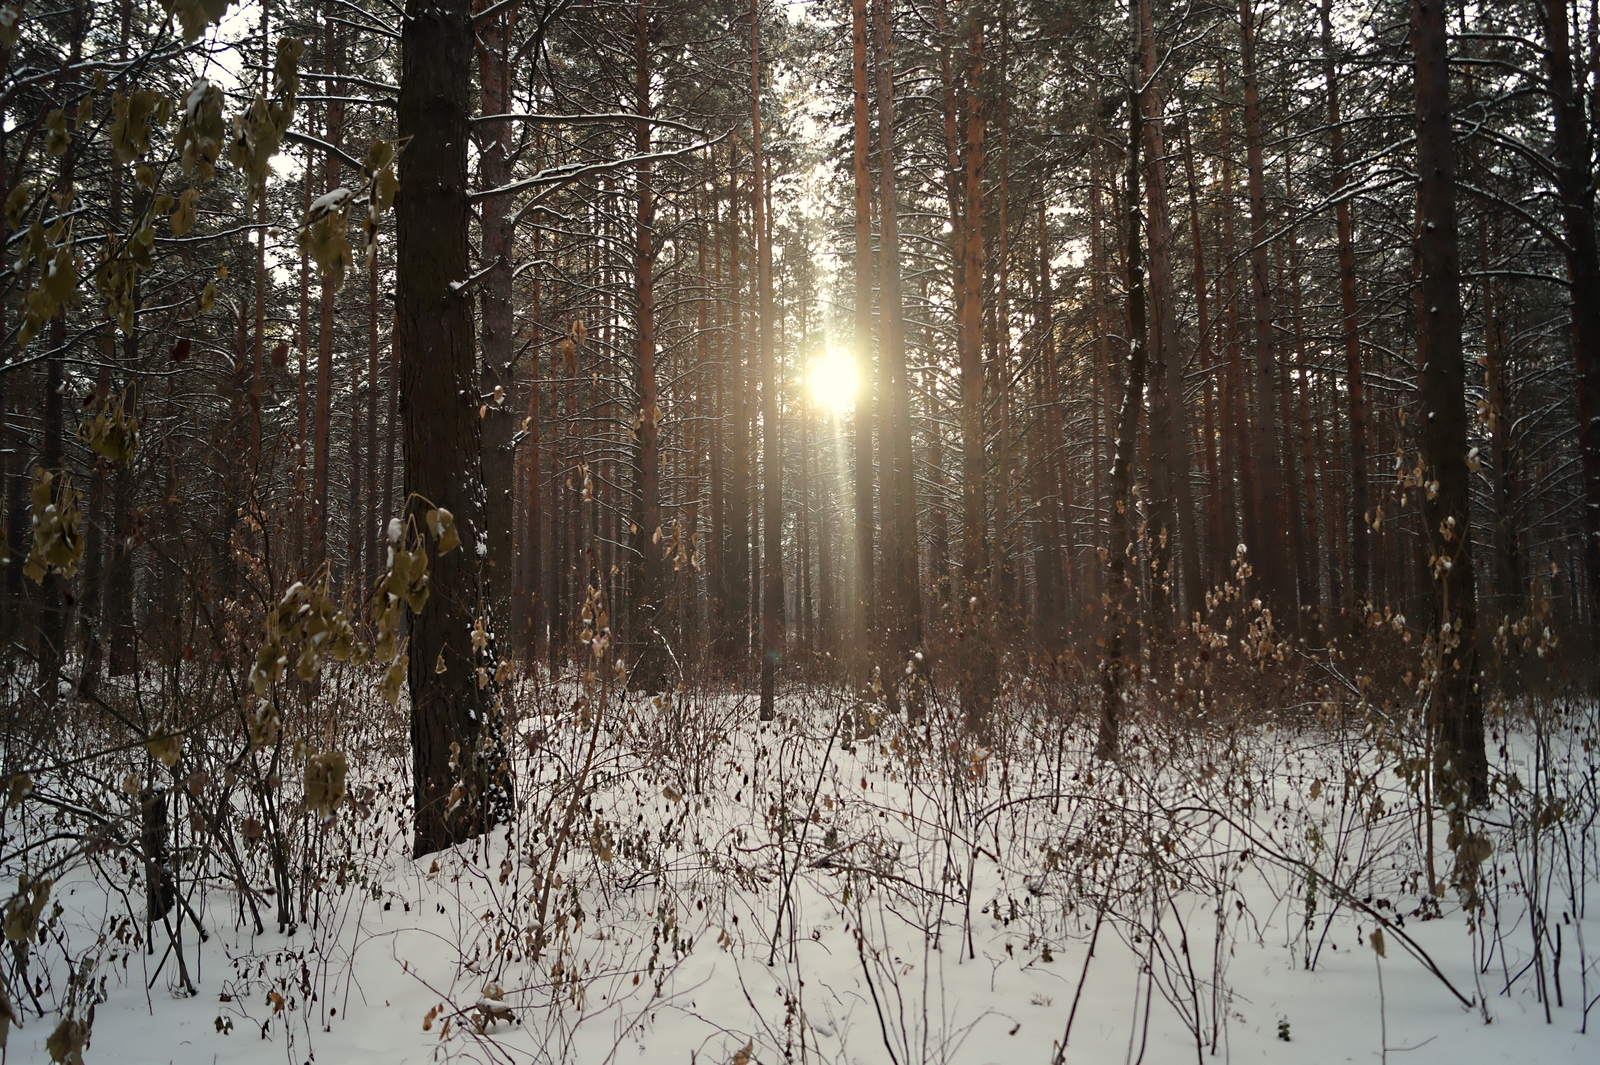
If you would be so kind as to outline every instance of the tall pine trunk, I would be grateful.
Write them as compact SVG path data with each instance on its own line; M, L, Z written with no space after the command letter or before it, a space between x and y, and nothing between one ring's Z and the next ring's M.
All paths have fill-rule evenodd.
M778 396L779 378L776 364L775 333L778 324L774 313L771 240L768 225L768 177L762 143L760 28L757 0L751 0L751 100L754 225L757 243L758 321L762 384L761 395L763 495L763 527L761 627L760 719L771 720L774 716L776 673L784 647L784 585L782 563L782 492L783 478Z
M484 412L482 432L485 487L485 515L491 595L490 614L497 622L508 622L513 586L513 522L516 416L514 366L517 356L512 302L514 231L511 196L488 196L481 203L481 338L481 363L478 393ZM475 33L480 108L485 115L499 115L511 110L512 34L517 9L515 5L490 17ZM511 124L506 119L476 123L480 186L486 191L503 186L511 176ZM476 12L490 8L490 0L473 0Z
M1597 245L1594 178L1590 146L1591 137L1581 88L1575 87L1566 0L1544 0L1545 53L1551 93L1555 102L1555 148L1571 302L1571 334L1579 418L1578 432L1583 476L1583 556L1588 585L1591 631L1600 628L1600 249Z
M482 471L473 313L469 291L467 158L472 48L469 0L409 0L402 30L402 66L398 108L398 135L407 145L400 157L397 201L400 386L408 518L422 530L430 507L446 508L455 516L462 547L442 555L430 534L430 593L424 608L411 617L409 651L415 832L413 853L419 856L461 841L490 827L492 783L500 768L494 754L493 685L478 685L480 659L472 644L472 628L483 594L483 575L476 547L486 535L480 503ZM456 784L464 785L465 796L451 796Z
M857 670L866 668L866 651L875 617L873 470L872 454L875 406L870 370L872 343L872 273L870 156L866 0L852 0L853 187L855 268L854 345L859 380L853 422L854 553L849 621L852 637L850 642Z
M880 309L879 351L885 413L880 432L888 444L883 450L891 459L882 472L885 615L891 641L889 665L898 673L907 654L921 642L921 604L909 381L906 360L894 146L894 99L890 0L880 0L876 23L876 83L879 125Z
M639 409L633 423L638 441L634 450L635 469L634 560L629 602L631 612L630 635L635 647L631 686L636 690L653 694L667 689L667 659L662 631L666 587L660 495L661 459L659 425L661 418L656 377L654 265L655 203L651 164L643 161L636 170L637 196L635 263L636 362ZM644 117L635 123L635 152L642 157L651 151L651 76L648 2L641 0L635 11L635 89L637 113Z
M1359 623L1364 612L1362 606L1372 595L1369 558L1368 486L1367 457L1368 415L1363 360L1357 315L1357 284L1353 233L1348 196L1339 195L1335 203L1336 228L1338 249L1341 332L1345 355L1350 447L1348 477L1350 565L1350 594L1354 609L1352 623ZM1345 156L1338 76L1331 25L1331 0L1321 0L1321 17L1325 89L1327 97L1331 160L1336 188L1343 191L1352 180Z
M1275 312L1269 277L1269 222L1266 205L1264 147L1255 52L1255 17L1251 0L1239 0L1241 74L1244 87L1247 181L1250 208L1251 252L1250 257L1254 326L1255 442L1258 524L1255 542L1250 544L1254 565L1267 599L1275 610L1280 623L1294 621L1296 603L1285 537L1288 519L1284 504L1284 481L1280 433L1279 351L1275 331Z
M1413 0L1412 18L1417 146L1420 284L1417 314L1424 477L1430 482L1420 494L1427 546L1423 559L1423 584L1432 589L1433 627L1432 714L1437 731L1436 767L1440 780L1439 794L1449 806L1485 801L1488 787L1482 700L1478 688L1475 580L1470 531L1468 437L1455 186L1455 157L1449 103L1448 49L1443 6L1435 0Z
M1128 359L1124 389L1115 427L1115 446L1110 479L1109 551L1105 617L1104 652L1101 663L1101 693L1096 755L1105 761L1119 757L1124 679L1124 647L1134 588L1128 574L1128 559L1138 557L1132 539L1132 462L1140 420L1147 369L1147 313L1144 271L1141 252L1140 164L1144 102L1137 87L1141 79L1137 58L1130 64L1129 127L1126 177L1127 219L1125 252Z

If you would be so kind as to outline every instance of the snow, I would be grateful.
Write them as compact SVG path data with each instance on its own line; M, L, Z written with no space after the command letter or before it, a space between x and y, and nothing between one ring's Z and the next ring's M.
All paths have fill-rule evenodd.
M313 215L322 214L334 209L350 198L352 194L349 188L341 186L315 199L311 205L308 214Z
M198 77L186 97L184 106L186 114L192 120L202 103L210 87L210 81L204 77Z
M1534 956L1514 837L1499 839L1483 893L1494 901L1475 934L1453 890L1436 899L1416 883L1419 811L1397 774L1353 741L1312 728L1211 736L1133 728L1123 770L1091 759L1092 729L1022 719L990 749L962 741L955 708L935 703L928 721L908 730L834 693L789 699L776 723L758 724L748 697L613 701L594 730L572 686L541 683L518 698L546 710L519 725L535 760L519 772L520 822L482 842L414 862L405 854L403 756L354 751L351 794L368 796L323 838L318 918L289 936L264 933L238 927L239 898L216 885L194 896L211 940L182 946L200 993L185 998L158 927L156 955L130 950L97 1011L87 1062L169 1063L517 1061L728 1062L750 1042L750 1061L1051 1063L1072 1013L1068 1063L1185 1061L1382 1062L1384 1046L1402 1062L1595 1061L1578 1002L1600 988L1600 973L1581 945L1600 942L1598 922L1571 908L1597 876L1592 832L1578 836L1578 881L1545 885L1551 920L1564 928L1563 1003L1546 1013L1524 968ZM591 735L600 737L584 778L594 786L549 899L552 941L537 965L526 959L550 852ZM88 936L123 904L82 874L59 893L75 935ZM1329 922L1326 887L1308 914L1308 868L1349 887L1392 923L1383 959L1368 944L1375 919L1342 904ZM8 1061L43 1061L50 1025L35 1018L11 1035ZM1501 767L1530 786L1553 769L1516 736ZM1403 949L1407 935L1473 1005L1470 1009ZM1502 804L1486 820L1505 825L1517 808Z

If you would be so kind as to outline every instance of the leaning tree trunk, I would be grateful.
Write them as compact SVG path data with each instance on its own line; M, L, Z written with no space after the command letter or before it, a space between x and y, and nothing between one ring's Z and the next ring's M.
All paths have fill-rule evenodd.
M479 686L477 668L488 665L472 647L472 628L486 590L478 549L486 534L481 507L482 470L473 313L469 288L467 155L472 49L469 0L409 0L403 25L398 130L405 147L400 159L397 203L399 324L401 365L400 402L405 452L406 512L418 530L425 529L428 509L440 507L454 514L463 547L441 555L430 535L430 593L423 609L410 617L409 674L416 856L442 849L488 828L492 817L491 782L498 772L491 711L495 685ZM465 794L451 795L459 783Z
M1428 545L1423 560L1425 585L1432 585L1433 717L1437 729L1435 755L1441 798L1452 806L1487 799L1487 772L1481 697L1478 690L1475 588L1470 534L1468 440L1455 188L1455 158L1449 107L1448 50L1443 5L1414 0L1412 13L1417 143L1420 287L1417 306L1424 477L1430 482L1421 496Z

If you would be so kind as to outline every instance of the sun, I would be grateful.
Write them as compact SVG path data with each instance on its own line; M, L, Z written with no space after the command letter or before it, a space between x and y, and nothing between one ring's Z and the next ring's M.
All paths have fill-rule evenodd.
M807 386L814 402L837 413L845 412L854 406L859 388L859 377L855 359L844 349L829 349L811 362L807 376Z

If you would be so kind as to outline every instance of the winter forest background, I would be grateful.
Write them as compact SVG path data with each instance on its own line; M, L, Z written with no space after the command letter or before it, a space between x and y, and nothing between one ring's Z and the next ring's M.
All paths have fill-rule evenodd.
M0 0L0 780L0 1053L24 1061L893 1062L1272 1060L1586 1061L1600 982L1586 891L1600 882L1600 277L1600 12L1584 0L795 0Z

